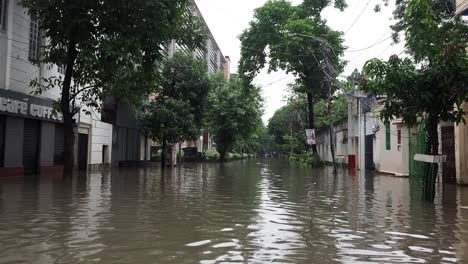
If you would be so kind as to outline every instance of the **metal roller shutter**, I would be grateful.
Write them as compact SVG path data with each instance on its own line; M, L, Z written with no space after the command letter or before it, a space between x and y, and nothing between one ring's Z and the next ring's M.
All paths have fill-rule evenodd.
M56 124L55 127L54 147L54 164L57 165L63 165L64 163L64 132L63 125L59 124Z
M5 121L5 116L0 116L0 167L4 167L4 155L5 149L4 151L5 139L5 126L6 128Z
M24 171L25 175L29 175L36 174L38 169L39 147L40 135L41 121L37 120L25 119L24 122L24 136L23 141L24 139L23 148L23 163Z

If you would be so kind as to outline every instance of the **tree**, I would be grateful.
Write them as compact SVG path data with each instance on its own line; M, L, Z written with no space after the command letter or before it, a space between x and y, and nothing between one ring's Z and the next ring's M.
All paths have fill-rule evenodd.
M398 40L399 33L404 33L406 41L405 46L411 57L402 59L395 55L391 56L388 62L375 59L368 61L364 68L365 77L361 82L362 88L378 95L385 95L384 108L381 113L381 118L388 121L396 117L402 117L404 122L410 126L424 121L427 132L427 139L428 147L425 154L439 155L438 125L440 121L452 121L456 123L464 122L465 109L461 109L463 102L468 99L468 73L467 38L468 27L461 18L455 16L453 10L447 9L443 1L414 0L398 1L395 16L397 23L393 26L395 39ZM434 175L426 175L424 186L429 190L434 190L435 180ZM427 193L426 198L430 200L434 198L434 192Z
M255 10L255 17L248 29L243 32L240 38L242 43L241 58L239 68L242 78L251 82L260 71L267 63L268 57L269 71L281 69L294 74L297 82L303 88L302 93L306 94L308 106L308 128L315 128L314 104L320 99L325 98L329 91L326 84L327 78L324 72L325 62L325 48L334 51L330 61L339 73L344 66L339 57L344 52L342 33L331 29L321 17L321 11L326 7L333 4L341 10L345 8L345 1L318 1L306 0L301 5L293 6L288 0L269 0L265 5ZM326 40L322 41L301 37L290 37L290 33L298 33ZM312 147L313 152L317 153L316 145Z
M194 58L192 54L175 53L173 58L169 59L165 62L162 70L161 87L159 92L154 100L144 109L144 113L140 120L140 127L142 132L149 137L161 143L162 147L161 164L165 165L166 150L167 144L179 142L185 140L192 140L196 139L202 127L208 95L211 85L208 76L206 63L204 61Z
M248 140L258 127L258 122L261 122L261 101L259 89L246 84L243 80L237 78L226 82L220 82L219 77L215 82L217 86L215 86L209 96L207 121L210 128L213 132L218 152L219 152L221 161L224 162L226 158L226 154L231 151L237 142Z
M293 96L288 100L288 104L275 112L268 124L269 133L274 137L276 143L280 146L283 153L292 153L301 154L306 148L306 141L304 127L304 123L307 117L306 110L307 100L305 95L299 93L299 94ZM336 92L332 102L333 122L335 122L347 117L347 110L348 104L345 92L341 90ZM315 127L319 129L324 128L329 126L331 122L327 113L327 101L321 98L315 105L314 111L315 121ZM295 85L293 89L298 89Z
M303 127L302 121L306 116L305 112L301 106L306 104L305 100L299 100L295 102L292 102L276 111L272 117L269 121L268 126L268 130L270 134L274 137L276 143L281 147L287 143L285 136L300 138L300 142L302 142L302 146L297 148L287 148L287 150L281 152L286 153L292 152L297 153L306 149L305 134ZM280 148L285 150L285 147Z
M188 0L168 0L102 1L84 0L80 1L66 0L21 0L21 4L26 8L31 17L40 21L40 29L45 42L37 62L42 63L62 65L66 67L64 76L57 76L35 80L31 83L37 95L48 89L59 88L62 96L56 106L63 113L65 146L64 153L64 174L69 174L73 171L75 132L75 116L83 106L99 110L104 95L115 94L132 102L139 102L155 90L157 73L155 69L157 62L163 59L162 48L166 40L175 39L191 47L202 45L205 34L201 21L197 20L188 12L192 2Z

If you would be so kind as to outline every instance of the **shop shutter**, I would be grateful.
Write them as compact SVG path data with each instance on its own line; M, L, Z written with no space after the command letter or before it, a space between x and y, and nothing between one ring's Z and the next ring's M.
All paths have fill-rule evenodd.
M31 175L37 173L39 153L40 131L41 123L42 122L38 120L26 119L24 121L24 136L23 141L24 139L23 148L23 163L24 171L25 175Z
M57 165L63 165L64 163L64 132L63 125L59 124L56 124L55 127L54 147L54 164Z
M0 116L0 167L3 167L4 165L4 157L5 147L4 149L5 143L5 130L6 124L5 126L6 121L5 120L5 116Z

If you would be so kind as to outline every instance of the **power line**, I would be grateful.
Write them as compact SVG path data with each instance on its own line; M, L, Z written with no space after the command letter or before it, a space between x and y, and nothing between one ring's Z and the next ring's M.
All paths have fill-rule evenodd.
M382 43L391 38L392 38L392 36L388 36L388 37L373 44L367 47L355 50L348 50L344 52L358 52L366 50L378 45Z
M345 34L346 34L352 29L355 24L359 19L365 11L372 0L368 0L368 1L363 9L358 16L353 22L350 27L346 30Z

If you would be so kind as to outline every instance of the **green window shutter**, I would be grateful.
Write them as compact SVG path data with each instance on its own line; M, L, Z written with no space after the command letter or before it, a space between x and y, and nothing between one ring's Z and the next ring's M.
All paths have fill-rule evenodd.
M385 122L386 136L386 150L391 150L391 137L390 128L390 124L388 121L386 124Z

